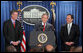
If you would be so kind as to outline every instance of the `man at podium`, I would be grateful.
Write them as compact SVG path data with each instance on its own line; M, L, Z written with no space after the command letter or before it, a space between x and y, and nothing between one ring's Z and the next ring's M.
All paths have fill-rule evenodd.
M44 13L46 14L43 14L41 20L43 21L38 23L35 25L35 30L40 31L50 31L54 30L53 27L53 25L47 22L49 17L48 14Z
M40 52L42 50L44 53L46 50L47 52L54 52L55 51L55 35L54 35L54 31L53 30L54 30L53 25L51 25L50 23L47 22L48 19L48 14L45 13L45 14L42 15L42 18L41 18L42 22L39 22L39 23L35 24L34 30L33 30L34 32L32 32L30 33L30 42L29 42L31 46L33 44L35 45L36 44L37 45L37 48L41 48L39 51L37 51L37 52ZM43 36L44 39L44 42L45 42L45 37L47 37L48 39L46 43L43 43L43 42L39 43L40 42L39 39L37 40L37 37L40 37L40 39L42 39L42 37L40 37L40 36ZM36 52L36 50L35 49L31 49L31 51ZM40 34L42 33L43 35ZM42 48L44 48L43 50ZM45 35L45 37L44 36ZM42 46L42 45L44 45ZM33 33L34 33L34 34ZM44 33L44 34L43 33ZM52 34L51 33L52 33ZM38 36L39 35L39 36ZM39 41L39 42L38 41ZM44 47L43 47L44 46ZM35 47L36 48L36 47Z

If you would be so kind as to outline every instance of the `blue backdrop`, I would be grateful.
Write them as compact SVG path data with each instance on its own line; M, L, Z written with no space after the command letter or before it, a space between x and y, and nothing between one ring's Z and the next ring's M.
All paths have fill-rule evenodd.
M55 31L57 40L58 50L59 52L61 50L60 39L60 35L59 34L61 27L61 25L66 24L66 18L67 14L73 14L74 15L74 19L73 23L78 24L80 28L80 38L79 36L80 40L79 38L79 44L77 45L82 45L82 2L80 1L53 1L56 2L55 11L56 14L55 27L56 30ZM4 52L5 46L4 48L5 42L4 43L5 40L3 34L3 22L9 19L10 17L10 12L12 9L16 9L17 10L18 9L17 2L18 1L1 1L1 52ZM26 6L31 5L40 5L46 8L47 8L50 13L50 17L48 22L51 23L52 14L51 9L50 3L51 1L36 2L34 2L22 1L23 5L22 3L21 9L22 9ZM28 39L30 32L31 31L32 31L34 26L31 26L24 23L25 32L27 43L27 51L28 49L28 41L29 37Z

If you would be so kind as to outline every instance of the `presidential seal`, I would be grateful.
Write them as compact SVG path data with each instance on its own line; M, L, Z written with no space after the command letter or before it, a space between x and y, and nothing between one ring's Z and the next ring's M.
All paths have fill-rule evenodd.
M42 33L38 35L38 41L41 43L46 43L48 39L47 35L43 33Z

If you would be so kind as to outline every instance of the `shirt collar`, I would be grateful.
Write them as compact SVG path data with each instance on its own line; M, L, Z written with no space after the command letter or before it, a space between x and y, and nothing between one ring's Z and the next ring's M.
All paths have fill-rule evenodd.
M42 21L42 25L44 25L44 23ZM46 22L45 25L46 27Z
M68 24L72 25L72 21L71 23Z
M71 24L69 25L72 26L72 22L67 25Z
M15 22L16 21L11 18L12 23L13 23Z

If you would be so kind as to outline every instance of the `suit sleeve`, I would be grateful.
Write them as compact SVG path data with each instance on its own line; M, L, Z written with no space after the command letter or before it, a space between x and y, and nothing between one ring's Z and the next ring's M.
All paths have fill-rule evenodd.
M39 23L36 23L34 26L34 30L33 28L34 31L38 31L39 27Z
M79 26L76 26L76 30L75 28L76 32L76 38L73 40L75 44L77 44L79 40L80 33Z
M53 25L52 24L48 24L48 28L47 26L48 31L55 31L55 29Z
M10 41L12 41L10 37L9 35L8 37L8 29L7 22L4 22L3 25L3 34L5 38L5 39L10 45Z
M51 27L53 32L54 30L55 32L55 29L53 25Z

